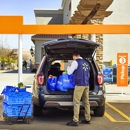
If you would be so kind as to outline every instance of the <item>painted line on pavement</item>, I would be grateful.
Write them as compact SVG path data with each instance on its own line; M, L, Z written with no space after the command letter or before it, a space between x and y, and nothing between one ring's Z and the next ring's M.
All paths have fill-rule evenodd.
M130 121L116 121L116 123L130 123Z
M130 123L130 121L117 121L111 116L106 112L105 111L105 115L111 122L118 123Z
M130 117L129 117L123 113L123 112L118 109L117 108L107 102L106 102L106 105L107 105L121 115L121 116L123 116L125 119L127 119L128 121L116 121L114 118L112 119L112 117L109 114L108 115L106 114L107 117L110 119L112 122L115 122L115 121L117 122L130 122ZM114 120L113 119L114 119ZM114 121L115 120L115 121Z
M110 121L115 122L116 122L116 120L106 112L105 111L105 115Z

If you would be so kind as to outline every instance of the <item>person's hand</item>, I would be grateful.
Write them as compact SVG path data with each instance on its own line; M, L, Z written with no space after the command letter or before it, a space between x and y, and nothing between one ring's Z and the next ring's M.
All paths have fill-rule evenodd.
M71 63L69 61L68 66L71 66Z

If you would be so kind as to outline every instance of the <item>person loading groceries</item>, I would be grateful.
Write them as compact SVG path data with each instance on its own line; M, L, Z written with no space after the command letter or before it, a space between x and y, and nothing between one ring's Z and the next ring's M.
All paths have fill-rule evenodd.
M88 62L81 57L78 51L74 51L76 52L73 52L72 57L73 55L73 60L75 60L71 63L73 64L68 63L67 72L69 75L72 74L74 75L74 78L75 86L73 98L74 108L74 113L73 120L65 125L72 126L78 126L79 124L79 119L80 103L82 97L83 104L85 109L84 113L85 117L85 119L81 121L81 123L90 124L90 118L91 120L90 112L89 95L89 83L90 71L90 67Z

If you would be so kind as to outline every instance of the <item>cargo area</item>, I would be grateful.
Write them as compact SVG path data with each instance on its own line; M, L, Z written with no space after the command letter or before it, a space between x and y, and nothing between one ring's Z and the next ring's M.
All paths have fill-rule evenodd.
M61 76L65 74L67 74L67 67L69 62L72 63L72 60L55 60L53 61L48 63L48 67L47 74L48 72L47 77L47 82L49 78L52 77L57 78L57 83L58 81L58 80L60 77ZM89 81L90 87L90 91L94 91L95 88L93 87L97 85L96 84L94 81L97 81L93 79L98 78L94 75L96 75L95 68L94 70L95 66L94 67L91 61L88 61L90 65L90 77ZM73 94L74 88L71 88L71 87L66 91L64 91L58 90L56 87L54 91L51 91L49 88L48 82L47 84L47 89L50 94Z

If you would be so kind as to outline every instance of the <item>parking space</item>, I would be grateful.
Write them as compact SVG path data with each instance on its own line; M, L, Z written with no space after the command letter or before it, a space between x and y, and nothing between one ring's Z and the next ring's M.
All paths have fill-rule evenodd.
M56 110L44 111L42 117L34 117L34 118L31 124L28 124L21 122L14 123L13 125L8 125L8 123L4 121L2 117L0 119L0 130L2 129L17 130L30 130L35 129L42 130L40 129L51 130L64 130L77 129L77 130L79 129L86 130L87 127L87 129L96 130L116 130L116 129L120 130L125 129L123 130L128 130L130 126L130 116L129 107L129 103L110 103L106 102L106 111L104 116L102 117L95 117L92 113L91 125L88 125L80 124L77 128L71 127L66 126L66 123L71 120L73 115L73 111L71 110ZM82 109L80 115L80 119L81 121L84 117L84 114ZM0 106L0 114L2 114L2 106Z
M128 103L107 103L106 101L106 109L105 116L112 122L130 122L130 115L129 108L130 104Z

